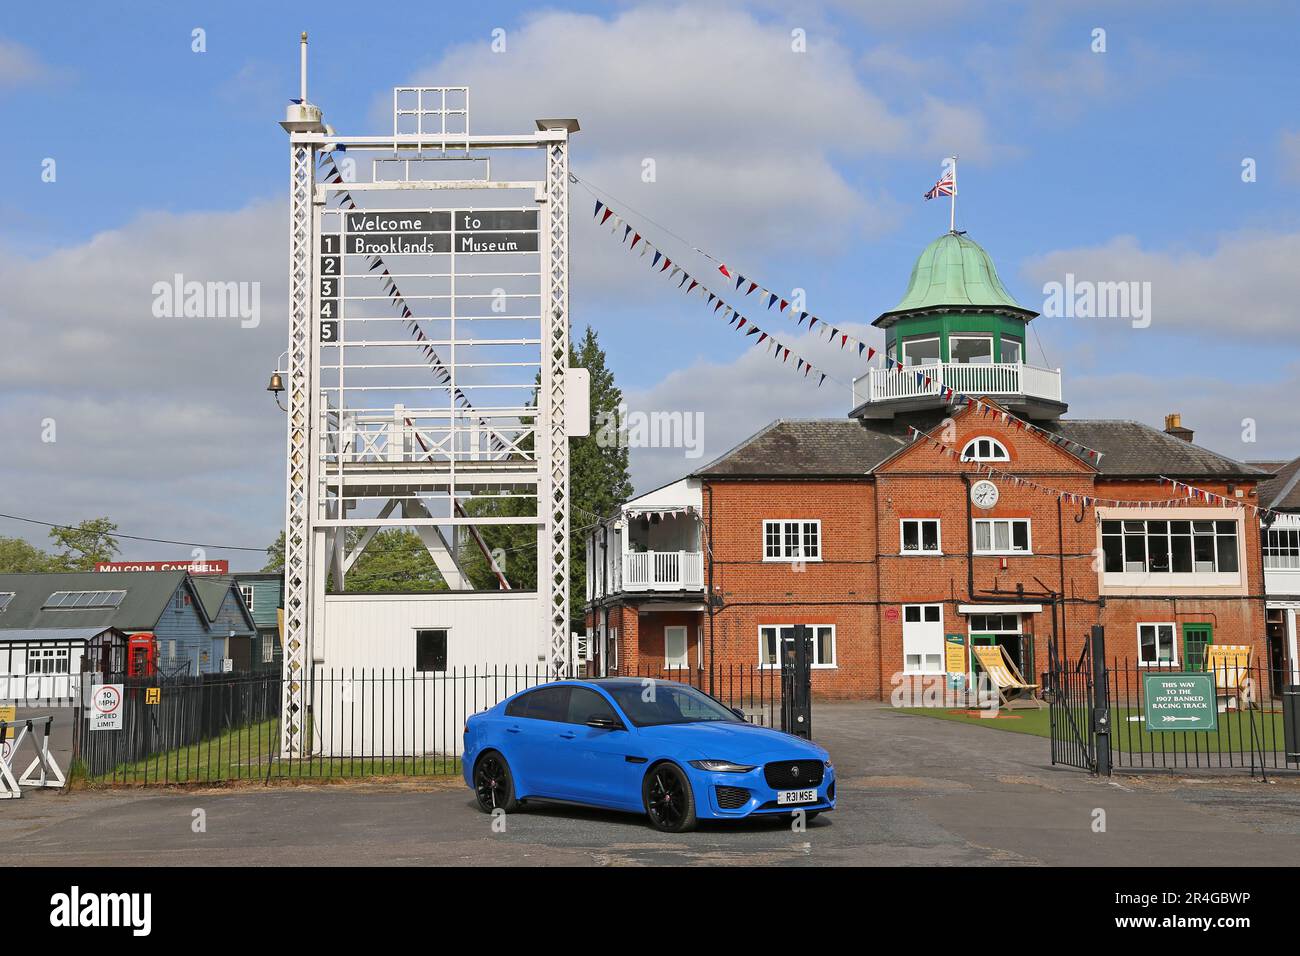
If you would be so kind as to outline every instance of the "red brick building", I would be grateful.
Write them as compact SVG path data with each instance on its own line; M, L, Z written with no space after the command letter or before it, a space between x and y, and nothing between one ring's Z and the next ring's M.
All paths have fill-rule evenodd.
M1260 526L1247 504L1259 504L1255 488L1272 474L1199 447L1174 415L1163 432L1135 422L1070 420L1058 372L1024 363L1026 325L1036 316L1009 297L985 251L965 236L948 233L921 254L903 303L874 322L885 331L889 367L873 369L855 382L855 409L840 420L779 420L688 477L633 500L589 536L587 620L593 671L630 674L661 668L773 664L793 625L807 625L814 635L814 692L822 696L886 698L902 678L945 676L959 657L969 673L972 645L1002 644L1028 677L1047 668L1049 641L1076 656L1092 624L1106 626L1108 654L1135 663L1201 667L1207 643L1252 644L1260 661L1287 649L1268 647ZM1205 501L1173 487L1168 478L1222 497Z

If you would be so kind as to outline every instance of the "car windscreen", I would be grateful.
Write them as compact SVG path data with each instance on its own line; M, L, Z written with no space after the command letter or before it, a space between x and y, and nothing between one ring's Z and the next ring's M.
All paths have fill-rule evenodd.
M722 721L739 722L740 718L733 712L706 694L686 686L647 679L643 684L630 684L606 687L608 691L634 725L643 727L704 721Z

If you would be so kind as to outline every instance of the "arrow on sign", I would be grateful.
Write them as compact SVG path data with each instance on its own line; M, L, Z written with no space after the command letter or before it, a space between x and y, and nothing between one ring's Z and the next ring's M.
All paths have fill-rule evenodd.
M1162 717L1162 722L1195 721L1199 718L1193 717L1180 717L1167 715Z

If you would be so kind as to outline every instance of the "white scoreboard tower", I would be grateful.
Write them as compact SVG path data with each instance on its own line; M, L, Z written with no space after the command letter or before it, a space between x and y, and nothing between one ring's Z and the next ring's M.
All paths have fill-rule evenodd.
M540 663L562 676L569 668L569 437L588 433L587 372L569 368L569 136L579 128L576 119L542 119L526 134L471 134L468 89L464 87L395 88L391 135L338 135L307 98L307 37L301 40L301 92L281 124L290 136L288 439L285 548L283 754L300 755L313 669L328 667L411 667L414 627L446 628L454 661L476 665ZM377 596L345 592L348 576L377 533L390 527L415 530L451 590L428 593ZM510 556L489 551L478 530L492 524L524 525L536 530L537 590L524 592L510 586ZM492 572L494 589L476 592L460 566L464 554L477 552Z

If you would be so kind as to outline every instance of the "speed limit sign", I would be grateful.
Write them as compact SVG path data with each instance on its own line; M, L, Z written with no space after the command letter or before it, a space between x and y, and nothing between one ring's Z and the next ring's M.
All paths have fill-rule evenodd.
M91 709L88 717L91 730L122 730L122 723L124 684L98 684L92 686Z

